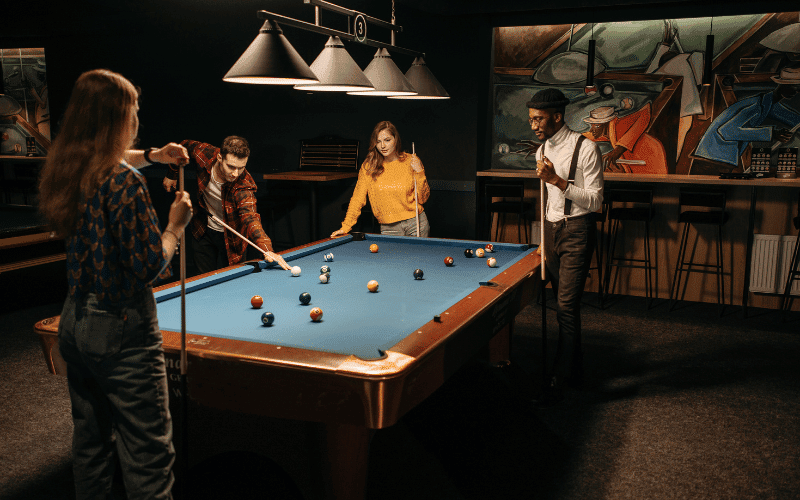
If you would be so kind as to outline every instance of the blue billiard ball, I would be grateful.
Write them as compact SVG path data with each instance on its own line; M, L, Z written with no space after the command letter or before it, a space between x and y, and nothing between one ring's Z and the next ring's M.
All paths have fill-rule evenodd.
M304 305L306 305L310 303L311 299L310 293L304 292L300 294L299 299L300 303Z
M413 273L414 278L418 280L422 279L424 274L422 270L420 269L416 269Z
M320 273L323 274L330 273L331 271L330 267L327 265L323 265L320 269Z
M266 312L261 315L261 320L264 325L269 326L274 322L274 314L270 312Z

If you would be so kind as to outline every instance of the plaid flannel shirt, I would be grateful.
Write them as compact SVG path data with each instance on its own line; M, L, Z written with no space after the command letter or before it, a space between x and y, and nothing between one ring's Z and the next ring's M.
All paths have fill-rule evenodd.
M222 193L224 213L223 222L250 240L263 250L272 251L272 244L270 239L262 228L260 216L256 207L256 193L257 185L246 169L234 182L222 184ZM190 165L196 165L199 198L198 202L202 210L196 210L190 225L193 236L198 240L204 235L208 225L208 209L204 197L204 193L210 181L212 167L216 162L220 149L214 146L196 141L185 140L180 143L187 149L190 159ZM248 244L225 228L224 233L229 266L244 260ZM175 180L178 175L178 166L169 165L168 178Z

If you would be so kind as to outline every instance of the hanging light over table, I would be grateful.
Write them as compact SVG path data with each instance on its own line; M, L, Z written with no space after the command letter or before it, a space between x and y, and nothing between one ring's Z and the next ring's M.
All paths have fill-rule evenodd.
M339 91L339 92L372 90L374 87L349 54L338 36L330 36L322 51L312 64L310 68L319 79L319 83L295 85L294 89L314 91Z

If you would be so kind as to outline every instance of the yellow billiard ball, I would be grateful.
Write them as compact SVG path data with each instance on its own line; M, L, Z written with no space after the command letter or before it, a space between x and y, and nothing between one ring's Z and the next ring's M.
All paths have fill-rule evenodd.
M484 256L484 249L482 248L477 248L475 251L475 256L479 258L485 257Z
M379 249L378 245L373 243L374 244L371 244L369 248L372 253L377 253Z
M371 292L377 292L379 285L379 283L375 280L370 280L367 285L368 290Z

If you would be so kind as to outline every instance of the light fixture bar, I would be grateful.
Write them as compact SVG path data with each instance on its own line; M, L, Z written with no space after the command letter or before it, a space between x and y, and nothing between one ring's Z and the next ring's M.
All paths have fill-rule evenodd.
M327 10L351 17L359 15L363 17L367 21L378 26L398 32L402 32L402 27L362 13L360 12L345 8L323 0L304 0L304 4L310 4L321 8Z
M341 31L314 24L273 13L268 11L260 10L257 14L259 19L271 20L278 22L282 25L286 25L313 32L330 36L337 36L344 40L359 43L373 47L385 49L414 57L424 57L424 53L378 41L377 40L367 39L360 41L356 40L355 35Z

